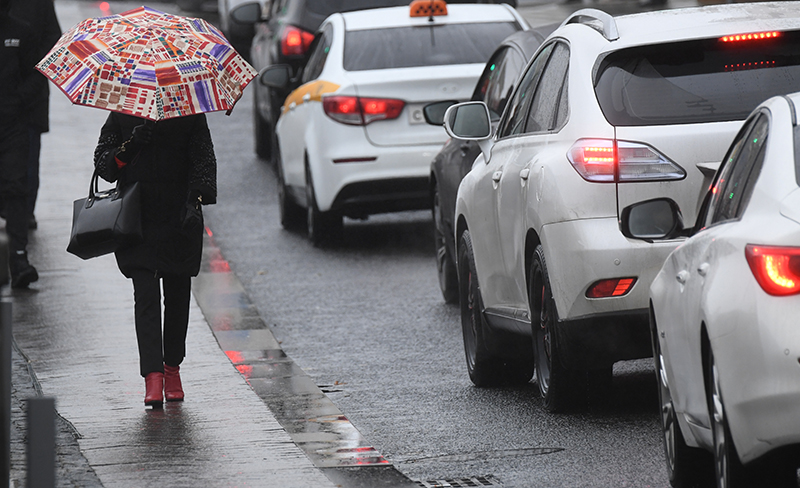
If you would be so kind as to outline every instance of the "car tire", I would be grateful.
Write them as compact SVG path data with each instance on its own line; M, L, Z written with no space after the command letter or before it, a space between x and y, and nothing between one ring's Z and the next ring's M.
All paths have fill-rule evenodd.
M663 356L658 339L658 332L651 309L651 330L653 353L656 379L658 386L658 395L662 436L668 476L671 486L675 488L697 488L714 487L713 462L707 451L687 446L677 419L669 385L664 367Z
M439 284L444 299L446 303L455 304L459 301L458 276L455 261L447 246L446 233L442 212L439 203L439 197L438 184L435 184L432 199L433 203L434 237L436 252L436 260Z
M531 311L531 322L537 384L546 409L550 412L560 412L584 408L586 404L587 394L587 372L582 370L569 370L562 363L559 351L558 328L558 316L549 281L543 248L540 244L534 251L530 272L529 298Z
M717 488L741 488L757 486L782 487L797 487L797 467L795 462L790 458L772 453L752 462L746 466L742 464L732 438L722 394L718 370L713 353L709 348L706 364L707 390L707 399L713 439L713 447L716 484Z
M316 200L313 180L309 166L306 163L306 198L307 202L306 219L308 237L315 246L321 245L336 237L341 233L342 227L342 216L332 211L327 212L323 212L319 210Z
M276 163L275 170L277 174L277 179L280 221L283 228L289 230L301 229L305 221L306 215L303 208L295 202L289 193L284 178L279 145L274 145L275 163Z
M274 135L269 123L260 115L260 114L256 105L253 109L254 122L255 151L258 157L266 161L271 161L272 151L271 152Z
M484 387L507 385L518 385L528 383L533 375L534 369L533 354L529 348L519 346L524 343L518 336L491 330L485 322L482 311L483 307L470 233L468 230L462 233L459 240L458 277L461 312L462 331L468 372L470 379L475 386ZM501 355L492 351L504 351Z

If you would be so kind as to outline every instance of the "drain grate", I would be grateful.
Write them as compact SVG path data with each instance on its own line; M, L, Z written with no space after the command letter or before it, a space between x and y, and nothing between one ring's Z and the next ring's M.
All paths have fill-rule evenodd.
M453 479L418 481L417 482L420 488L458 488L496 486L502 486L497 480L490 476L478 476L469 478Z

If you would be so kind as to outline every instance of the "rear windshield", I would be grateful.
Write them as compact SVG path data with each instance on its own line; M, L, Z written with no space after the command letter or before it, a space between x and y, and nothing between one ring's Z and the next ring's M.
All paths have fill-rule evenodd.
M425 66L479 63L485 63L503 39L519 29L517 24L509 22L492 23L452 24L352 31L347 32L345 40L344 69L350 71L371 70Z
M665 125L743 120L761 102L776 95L800 91L800 32L783 32L776 38L731 42L713 39L647 46L621 50L608 55L601 64L595 90L605 116L612 125L623 126Z
M326 17L333 13L340 12L346 12L374 8L398 6L407 6L410 2L407 0L308 0L306 6L308 10L323 17Z

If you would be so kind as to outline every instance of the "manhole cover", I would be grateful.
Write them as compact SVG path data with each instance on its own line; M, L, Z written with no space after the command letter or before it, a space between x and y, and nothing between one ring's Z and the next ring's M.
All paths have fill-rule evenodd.
M417 484L422 488L455 488L476 487L497 486L501 486L497 480L490 476L476 476L476 477L456 479L430 480L424 481L417 481Z

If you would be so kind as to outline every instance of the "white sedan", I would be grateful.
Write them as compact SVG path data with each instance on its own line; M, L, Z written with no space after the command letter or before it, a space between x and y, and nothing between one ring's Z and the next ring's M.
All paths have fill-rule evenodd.
M441 0L412 2L411 7L396 7L332 14L320 27L299 80L292 80L291 68L279 65L268 67L262 72L261 83L280 89L301 84L287 98L276 128L279 151L279 188L282 224L287 228L305 221L310 239L316 243L342 227L342 216L361 218L377 213L430 208L429 175L431 161L448 137L441 129L426 124L422 108L433 100L468 100L485 63L497 45L511 33L528 28L524 19L509 5L448 5Z
M634 205L623 211L623 229L632 237L658 240L688 233L693 235L671 253L651 286L651 325L666 455L672 486L687 486L707 474L716 473L717 487L762 486L797 486L796 470L800 461L796 454L800 443L800 204L800 128L797 121L800 94L770 98L749 116L730 148L703 204L694 229L681 231L680 212L672 200L658 199ZM716 471L711 466L710 457L698 447L714 453Z

